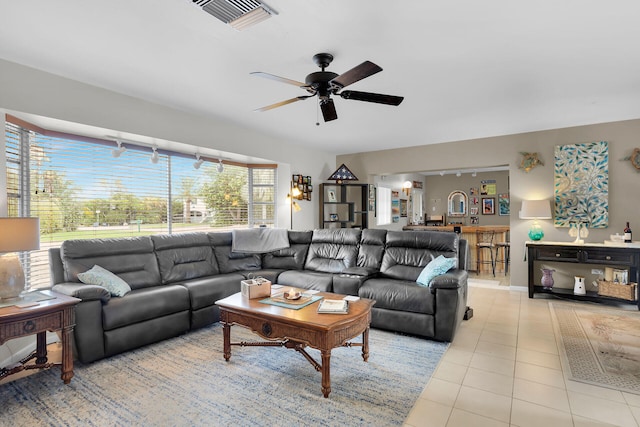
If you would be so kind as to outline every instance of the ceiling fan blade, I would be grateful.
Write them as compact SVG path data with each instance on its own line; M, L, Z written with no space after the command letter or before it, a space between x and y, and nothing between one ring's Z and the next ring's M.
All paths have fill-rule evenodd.
M334 120L338 118L333 99L328 99L328 100L320 102L320 105L324 120L326 122Z
M365 92L355 91L351 91L347 90L339 93L342 98L383 104L392 105L397 106L403 101L404 97L381 94Z
M337 86L341 87L345 87L356 82L372 75L381 71L382 71L382 68L375 64L369 61L366 61L344 73L334 78L330 83Z
M309 95L311 96L301 96L293 98L273 104L260 108L253 110L257 112L262 112L277 108L288 104L306 99L314 95Z
M250 74L276 81L300 87L306 87L307 85L308 84L304 83L290 79L263 72L251 72Z

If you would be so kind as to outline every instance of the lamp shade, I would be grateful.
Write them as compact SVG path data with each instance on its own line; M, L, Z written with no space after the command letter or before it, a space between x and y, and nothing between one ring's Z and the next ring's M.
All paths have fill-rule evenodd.
M551 213L550 204L548 200L523 200L521 210L519 215L521 219L552 219Z
M39 218L10 218L4 217L0 219L0 252L17 252L40 249L40 239Z

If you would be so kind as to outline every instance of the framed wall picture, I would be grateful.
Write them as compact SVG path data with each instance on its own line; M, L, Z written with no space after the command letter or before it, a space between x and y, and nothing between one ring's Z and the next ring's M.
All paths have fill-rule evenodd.
M470 219L470 221L472 225L476 225L479 224L479 217L477 216L471 216Z
M510 198L509 193L501 193L499 194L498 195L498 207L499 215L502 216L509 216L510 214Z
M494 215L495 213L495 200L494 196L489 198L482 198L482 214L485 215Z
M375 199L369 199L368 204L368 210L371 212L375 212Z
M376 196L375 187L373 184L369 184L368 189L368 198L371 199L375 199Z
M478 215L479 210L478 207L471 207L470 210L470 215Z
M401 199L400 202L400 216L403 217L407 217L407 206L408 204L406 199Z
M491 182L483 183L480 188L480 194L483 195L495 195L496 193L496 187L495 180L489 180L495 182Z

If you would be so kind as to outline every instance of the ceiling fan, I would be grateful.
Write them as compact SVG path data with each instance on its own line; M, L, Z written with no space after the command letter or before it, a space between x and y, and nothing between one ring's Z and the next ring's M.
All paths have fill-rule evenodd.
M319 53L313 56L314 62L320 67L322 71L312 73L306 76L304 83L264 72L254 72L250 74L297 86L307 91L311 95L300 96L283 101L260 108L254 111L263 112L318 95L319 104L325 122L331 121L338 118L334 103L330 95L337 95L345 99L349 99L397 106L403 101L404 97L349 90L342 90L347 86L381 71L381 67L369 61L364 62L341 75L325 70L333 60L333 55L326 53Z

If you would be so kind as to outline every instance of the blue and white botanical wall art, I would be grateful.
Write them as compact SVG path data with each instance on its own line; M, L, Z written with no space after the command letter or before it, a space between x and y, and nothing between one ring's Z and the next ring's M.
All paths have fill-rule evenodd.
M596 142L565 145L555 147L554 183L555 191L555 226L562 227L569 227L571 222L588 222L588 228L608 228L608 143L604 141Z

